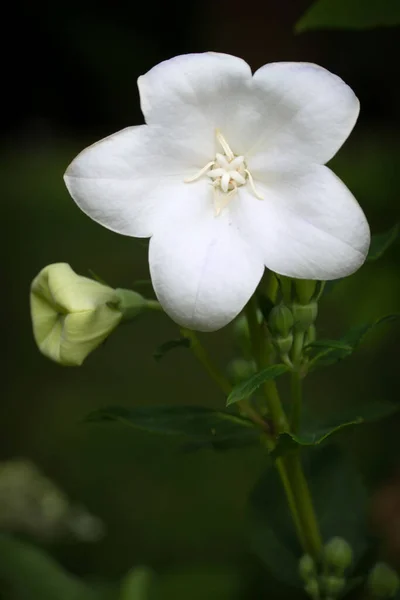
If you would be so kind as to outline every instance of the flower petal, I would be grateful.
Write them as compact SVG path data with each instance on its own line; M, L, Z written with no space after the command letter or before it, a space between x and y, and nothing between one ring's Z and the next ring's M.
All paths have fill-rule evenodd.
M174 131L179 137L191 139L192 143L204 152L205 159L203 164L215 156L216 148L215 128L220 129L234 151L244 138L237 137L240 132L236 121L245 124L248 111L252 112L250 87L252 79L251 69L245 61L236 57L220 53L208 52L206 53L181 55L158 64L138 80L142 111L145 117L146 123L161 125Z
M239 189L240 202L232 203L232 212L235 211L234 219L245 238L257 246L266 266L277 273L296 278L327 280L339 278L349 275L358 269L365 261L370 241L370 234L368 224L364 214L350 191L327 167L315 165L303 173L279 175L267 182L256 181L257 190L264 196L263 201L255 198L248 186Z
M159 127L140 126L127 128L96 143L82 151L68 167L64 177L66 185L71 195L81 209L95 221L115 232L136 237L150 237L158 222L163 221L171 205L186 198L190 191L188 185L183 183L185 178L195 173L203 158L196 153L196 149L188 147L171 137Z
M247 149L248 167L256 178L259 170L286 170L300 164L311 163L323 164L330 160L348 137L356 122L359 112L359 102L353 91L337 76L317 65L309 63L300 63L281 62L267 64L255 72L253 79L254 102L258 99L259 110L262 119L249 122L248 135L249 145Z
M212 210L212 192L209 185L205 188L197 182L190 200L192 210L174 214L172 220L174 227L169 224L156 232L150 240L149 255L151 278L157 297L168 315L180 325L200 331L210 331L218 329L230 322L241 310L254 292L264 272L264 265L256 250L241 236L233 223L228 210L215 217Z

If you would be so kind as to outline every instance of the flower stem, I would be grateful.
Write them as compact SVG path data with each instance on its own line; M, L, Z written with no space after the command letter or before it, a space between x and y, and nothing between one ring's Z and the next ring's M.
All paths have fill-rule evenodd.
M322 542L309 488L303 471L299 453L295 452L278 458L275 464L281 479L289 507L299 540L305 552L317 559L320 554ZM259 369L268 365L267 349L262 329L258 323L256 300L254 296L246 306L246 312L252 344L254 358ZM289 427L285 413L283 409L275 382L269 381L264 386L264 392L275 434L288 431ZM291 425L296 430L300 422L302 393L300 373L295 369L292 374L292 406ZM300 364L304 338L304 334L296 333L295 338L295 346L293 357L296 366Z
M257 303L254 295L246 306L246 315L248 323L253 354L258 370L268 365L268 356L266 346L266 339L263 330L258 322L257 309ZM263 388L270 416L274 424L277 433L288 430L288 425L286 416L281 404L276 385L272 379L263 383Z
M304 474L299 453L295 453L289 454L281 459L284 465L285 472L290 484L294 498L301 529L303 533L303 541L300 537L305 552L309 553L312 557L317 559L320 555L322 545L322 541L318 523L316 517L311 496L306 478Z
M191 349L198 360L203 366L210 376L227 397L232 390L232 386L228 380L214 363L206 350L200 341L196 333L192 330L185 328L181 328L181 334L185 337L190 340ZM238 402L238 407L242 413L259 426L266 432L269 433L269 427L262 417L251 405L249 399L244 399Z
M229 381L213 362L211 358L201 343L196 333L192 330L185 328L180 329L182 336L190 340L190 345L192 352L225 395L229 395L232 387Z
M300 427L301 422L302 404L302 382L300 373L296 370L291 372L291 406L290 425L292 433L297 433Z
M147 300L146 307L151 310L154 310L163 312L163 309L160 303L156 300Z

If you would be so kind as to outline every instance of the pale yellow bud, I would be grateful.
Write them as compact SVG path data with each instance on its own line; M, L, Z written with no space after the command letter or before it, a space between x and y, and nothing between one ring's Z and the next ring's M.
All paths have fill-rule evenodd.
M92 351L99 346L116 327L122 319L122 311L118 308L119 298L115 290L94 280L76 274L67 263L57 263L46 266L32 282L30 300L34 338L40 350L45 356L62 365L69 366L79 366Z

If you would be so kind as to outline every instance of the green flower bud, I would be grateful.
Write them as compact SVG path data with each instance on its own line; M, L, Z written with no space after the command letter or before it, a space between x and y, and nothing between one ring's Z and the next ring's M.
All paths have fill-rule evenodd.
M353 559L353 554L352 549L348 542L344 539L339 537L334 537L326 544L323 550L323 557L327 566L336 570L342 574L351 564Z
M307 582L309 580L315 578L316 574L316 567L314 559L308 554L304 554L301 558L299 562L299 574L302 579Z
M247 318L245 314L241 314L233 323L233 333L234 339L236 343L236 347L241 350L245 355L250 357L252 355L252 351L250 337L250 333ZM261 325L263 318L261 311L257 311L257 322Z
M319 600L320 598L320 587L317 579L313 578L308 581L304 588L304 589L309 596L314 600Z
M296 303L291 304L291 309L293 314L294 322L294 328L298 331L306 332L309 328L315 321L317 317L318 311L318 306L316 302L312 302L312 303L304 305Z
M277 351L280 355L287 355L290 351L292 347L293 343L293 336L294 335L290 334L288 336L284 337L279 337L281 336L276 337L273 339L274 345Z
M338 596L344 589L346 584L346 580L342 577L330 576L322 576L321 579L321 584L327 596L334 598Z
M255 374L257 370L255 362L239 358L233 360L228 364L227 369L227 373L230 380L234 385L241 382Z
M290 309L284 304L281 304L274 307L271 311L269 315L268 324L271 332L274 336L286 338L290 333L292 329L294 324L294 320L293 315Z
M295 279L294 282L296 297L299 303L305 305L310 303L313 298L314 298L317 284L317 281L313 280L305 280Z
M62 365L71 366L81 365L90 352L97 348L118 325L123 315L118 306L120 299L116 291L109 287L91 279L77 275L67 263L56 263L45 267L32 282L30 299L34 338L41 352L50 359Z
M394 597L399 589L400 585L400 580L397 574L390 566L382 562L376 564L369 574L367 581L367 588L373 597L381 599Z

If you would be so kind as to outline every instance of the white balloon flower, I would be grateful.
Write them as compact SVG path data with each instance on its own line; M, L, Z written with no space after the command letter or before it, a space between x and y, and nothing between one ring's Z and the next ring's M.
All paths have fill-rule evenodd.
M353 91L338 77L315 64L286 62L266 64L252 75L249 65L241 59L225 54L206 53L179 56L156 66L138 80L141 103L146 125L127 128L85 149L70 165L64 177L68 190L81 209L93 219L115 232L139 238L150 237L149 259L152 282L158 299L170 317L183 326L202 331L216 330L230 322L242 309L254 292L266 267L277 273L296 278L327 280L349 275L360 267L366 258L370 240L369 227L362 210L349 190L324 164L331 159L349 135L358 117L359 103Z

